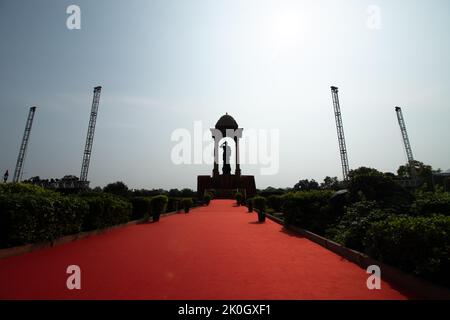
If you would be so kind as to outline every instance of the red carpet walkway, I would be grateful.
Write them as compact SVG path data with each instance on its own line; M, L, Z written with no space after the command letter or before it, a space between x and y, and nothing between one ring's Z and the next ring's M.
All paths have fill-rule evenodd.
M247 214L245 208L235 208L231 200L215 200L210 206L193 210L189 215L180 214L162 218L159 223L137 225L17 257L0 260L0 299L246 299L407 299L406 294L398 291L383 281L381 290L369 291L366 286L367 274L364 270L308 240L285 232L281 226L269 220L264 224L256 224L257 214ZM70 265L78 265L81 269L81 290L70 291L66 287L66 268Z

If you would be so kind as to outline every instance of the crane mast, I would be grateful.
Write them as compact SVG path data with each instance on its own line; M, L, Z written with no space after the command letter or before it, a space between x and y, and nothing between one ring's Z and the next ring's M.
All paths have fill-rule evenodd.
M411 173L411 178L415 179L416 177L416 173L414 163L414 159L412 150L409 138L406 127L406 125L401 108L397 106L395 109L402 136L403 141L406 152L408 162L410 166Z
M88 174L89 167L92 149L94 136L99 104L102 87L99 86L94 88L94 92L89 124L88 127L86 142L84 152L80 177L80 181L87 182Z
M407 158L408 162L411 164L414 160L413 154L408 135L405 122L403 115L402 110L399 106L395 108L397 114L398 122L400 127L404 145L406 150Z
M34 116L37 108L35 106L30 108L26 123L26 124L22 141L17 161L13 178L13 183L18 183L22 179L23 169L27 149L30 137L32 126L34 120Z
M339 100L338 91L337 87L332 86L331 88L333 104L335 115L336 124L339 147L342 167L343 177L344 181L348 180L349 171L349 167L347 151L343 126L342 117Z

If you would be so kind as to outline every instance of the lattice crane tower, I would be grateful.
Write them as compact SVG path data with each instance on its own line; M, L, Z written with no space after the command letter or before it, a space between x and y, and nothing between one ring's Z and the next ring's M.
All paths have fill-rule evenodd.
M91 155L94 137L96 123L100 98L102 88L103 87L99 86L94 88L94 92L92 105L89 124L87 134L86 142L84 152L80 177L80 181L87 182L88 173Z
M404 145L406 151L408 163L409 163L411 171L411 178L415 178L416 174L415 170L413 153L412 150L409 138L406 127L405 121L403 115L402 110L400 107L396 107L395 110L397 114L398 122L400 127Z
M338 93L338 88L333 86L331 88L332 93L332 97L335 115L336 125L337 129L337 133L341 159L343 176L344 181L348 181L349 169L349 165L346 145L344 132L341 112Z
M34 119L34 117L37 107L31 107L27 118L26 124L22 141L17 161L13 178L13 183L18 183L22 179L23 169L27 149L30 137L32 126Z

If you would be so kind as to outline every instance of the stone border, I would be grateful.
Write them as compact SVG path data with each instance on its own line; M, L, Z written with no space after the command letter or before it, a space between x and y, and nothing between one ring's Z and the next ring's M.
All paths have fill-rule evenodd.
M144 223L143 219L138 220L134 220L124 224L117 225L102 229L84 232L72 235L67 235L52 241L40 243L33 244L29 244L10 248L0 249L0 260L7 258L37 251L47 248L58 246L64 244L85 238L91 237L97 235L103 234L117 229L121 229L129 226ZM180 213L183 211L178 212L176 211L168 213L162 214L161 213L161 217L165 217Z
M285 226L284 221L269 214L265 214L268 218L284 227L288 230L298 234L314 242L351 262L356 264L366 270L368 266L375 265L379 266L381 270L382 278L387 280L393 284L406 290L416 295L418 299L429 300L450 300L450 290L444 287L437 285L413 275L404 272L396 268L371 258L365 254L359 252L348 248L323 237L303 229L293 226Z

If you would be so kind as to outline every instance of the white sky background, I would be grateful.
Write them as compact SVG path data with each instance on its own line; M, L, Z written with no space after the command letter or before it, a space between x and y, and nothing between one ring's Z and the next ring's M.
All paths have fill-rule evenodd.
M402 106L415 158L443 170L450 168L449 136L450 102L450 2L445 0L387 1L341 0L300 1L222 0L101 1L1 0L0 9L0 170L13 172L29 106L38 106L25 166L24 178L38 175L42 178L61 177L66 174L79 175L94 85L103 87L89 176L91 187L121 180L134 188L196 188L196 175L211 174L211 165L174 165L171 161L171 133L178 128L193 130L194 121L202 121L205 130L213 126L226 111L245 129L280 129L280 169L278 175L260 176L260 166L242 165L243 174L256 174L257 187L292 187L299 179L312 178L320 181L326 176L342 176L330 90L331 85L338 85L351 168L366 166L393 172L406 161L394 107ZM81 30L67 30L66 6L77 3L81 8ZM366 27L368 5L377 5L381 10L381 30L372 30Z

